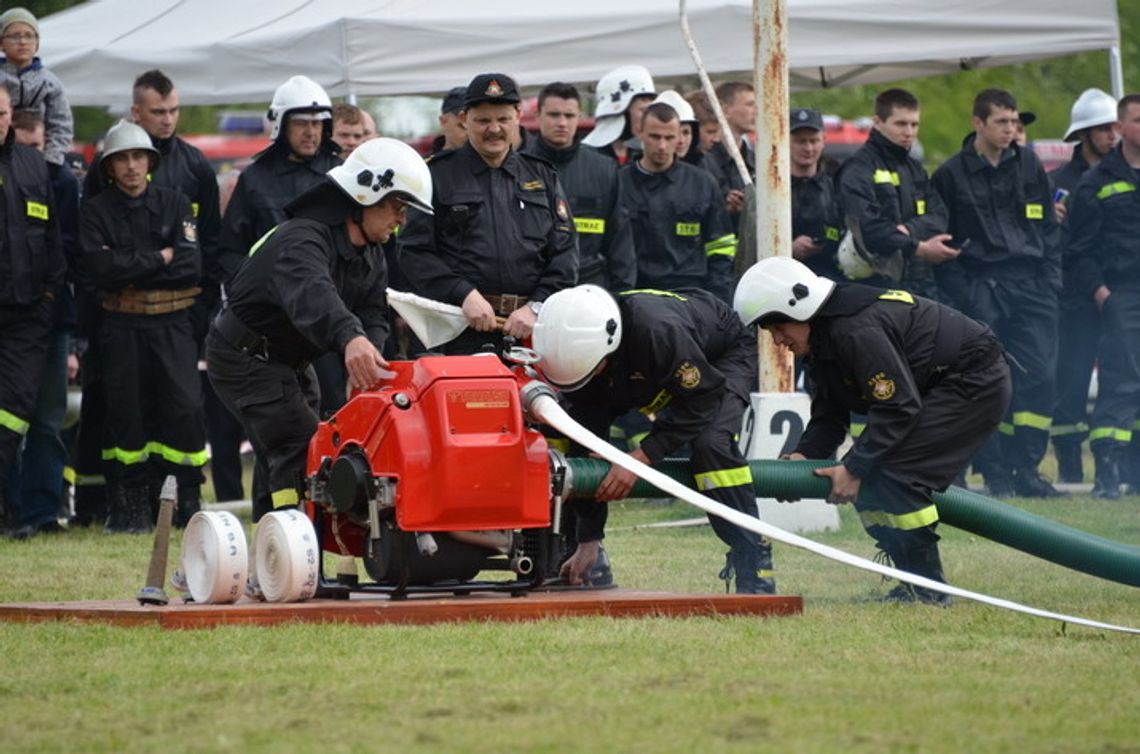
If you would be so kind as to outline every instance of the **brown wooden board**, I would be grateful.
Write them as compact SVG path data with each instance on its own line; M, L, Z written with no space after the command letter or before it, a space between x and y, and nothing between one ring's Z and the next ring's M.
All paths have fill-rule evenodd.
M243 600L231 605L171 604L167 606L143 606L134 601L27 603L0 605L0 620L9 622L75 621L127 626L155 625L169 629L210 628L223 625L272 625L291 622L333 622L363 624L424 624L473 621L523 621L584 616L631 617L676 617L730 615L776 616L802 614L802 599L797 596L776 596L679 594L617 590L532 593L516 598L492 595L452 597L426 596L397 600L371 595L355 595L349 600L312 600L304 603L274 604Z

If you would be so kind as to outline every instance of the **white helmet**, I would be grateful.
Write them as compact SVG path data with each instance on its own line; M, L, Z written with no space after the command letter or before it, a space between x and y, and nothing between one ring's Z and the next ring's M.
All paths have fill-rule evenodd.
M602 360L619 347L622 335L621 313L616 301L606 290L596 285L586 284L554 293L544 302L534 327L532 343L535 351L541 357L539 367L547 381L566 391L577 390L587 383Z
M738 283L734 297L733 307L746 326L763 325L775 322L788 321L806 322L815 315L834 290L835 283L814 273L803 263L787 257L770 257L761 260L747 270Z
M377 137L364 142L351 153L344 163L329 170L327 175L350 198L363 207L373 206L392 193L398 194L419 210L432 215L432 178L429 168L421 156L408 144L393 138Z
M152 171L157 162L159 155L158 150L154 147L150 137L142 127L134 123L125 120L121 120L109 129L105 137L103 151L100 161L100 168L104 165L107 158L114 154L132 150L144 150L150 153Z
M652 104L663 103L673 108L677 114L682 123L688 122L693 123L698 122L691 104L682 97L679 93L674 90L666 90L657 95Z
M1113 123L1118 120L1116 99L1107 93L1097 88L1091 88L1084 91L1076 100L1071 109L1071 123L1064 136L1064 141L1078 141L1080 137L1079 132L1085 129Z
M837 262L840 269L849 280L860 280L871 277L874 273L874 269L865 257L859 253L856 240L853 233L849 230L844 233L837 250Z
M305 114L315 120L331 120L332 106L329 96L321 86L306 76L296 74L278 87L275 92L266 117L272 123L270 136L271 140L277 140L287 119L290 114L300 115Z
M645 67L638 65L628 65L617 68L603 76L598 83L596 91L597 103L595 111L596 124L595 129L583 139L583 143L596 147L604 147L616 141L621 135L625 126L624 115L633 99L639 95L655 95L655 88L651 75Z

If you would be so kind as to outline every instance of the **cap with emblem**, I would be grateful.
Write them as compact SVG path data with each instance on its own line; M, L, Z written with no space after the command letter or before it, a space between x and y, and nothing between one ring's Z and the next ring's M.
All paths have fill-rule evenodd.
M790 115L790 132L806 128L818 131L824 131L824 126L823 119L820 113L814 109L806 108L796 108L791 110Z
M467 87L463 86L458 86L449 90L443 99L441 105L441 114L456 114L463 110L467 91Z
M464 100L464 110L474 105L485 103L508 104L518 104L521 100L515 81L511 77L501 73L486 73L475 76L466 88Z

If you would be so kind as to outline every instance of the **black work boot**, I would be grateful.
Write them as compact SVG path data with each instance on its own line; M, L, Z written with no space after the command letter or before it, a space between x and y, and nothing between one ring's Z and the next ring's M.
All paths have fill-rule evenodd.
M1058 490L1033 467L1023 467L1014 470L1013 482L1015 494L1020 497L1035 498L1056 498L1067 497L1067 493Z
M998 498L1006 498L1011 497L1015 494L1012 475L1008 472L1003 470L1002 471L992 470L983 473L985 485L985 494L991 497Z
M201 510L200 495L200 485L177 485L177 500L174 511L173 520L173 525L178 528L185 528L194 514Z
M1079 435L1062 437L1053 439L1053 447L1058 466L1058 480L1065 483L1083 483L1083 469L1081 440Z
M1094 486L1091 493L1094 498L1109 500L1117 500L1121 498L1121 483L1117 443L1110 441L1099 441L1092 444L1095 466Z
M776 594L776 586L772 565L770 543L765 541L758 549L745 551L731 550L726 554L726 564L718 576L726 582L726 593L729 588L729 584L735 575L735 590L737 594L749 594L772 595Z
M127 485L115 484L108 487L108 515L105 531L109 533L148 533L154 528L149 497L149 491L147 485Z
M913 548L908 548L894 553L895 568L941 583L945 583L938 545L934 543ZM943 607L949 607L953 602L952 596L927 588L903 582L897 585L882 599L887 602L910 603L919 603Z

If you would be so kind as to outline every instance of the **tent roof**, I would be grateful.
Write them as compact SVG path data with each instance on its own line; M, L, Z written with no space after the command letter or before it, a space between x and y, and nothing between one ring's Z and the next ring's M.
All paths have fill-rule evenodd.
M293 74L304 73L322 84L332 96L434 93L468 81L474 74L492 69L513 75L523 87L557 80L592 83L617 65L638 61L663 80L695 74L680 33L677 0L577 0L567 3L472 3L468 0L133 0L95 0L42 19L42 59L63 80L72 105L106 105L127 99L132 79L147 68L159 67L175 81L185 102L199 104L268 101L277 86ZM1005 0L942 0L938 3L909 0L788 0L790 77L792 89L884 81L1109 48L1120 40L1115 0ZM689 0L689 18L694 37L709 73L722 75L752 70L751 0Z

